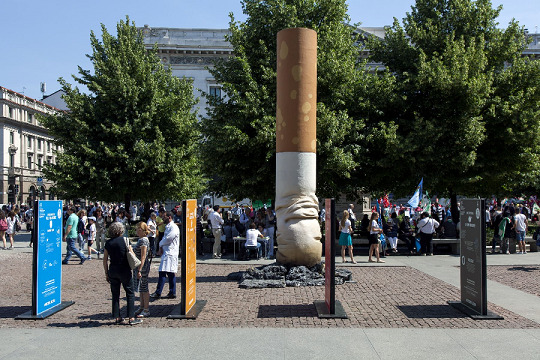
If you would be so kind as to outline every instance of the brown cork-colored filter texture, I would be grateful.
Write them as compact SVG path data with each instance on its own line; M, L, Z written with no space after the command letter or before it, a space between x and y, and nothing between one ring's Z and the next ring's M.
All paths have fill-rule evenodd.
M316 97L317 85L317 34L314 30L303 28L292 28L280 31L277 36L277 99L276 122L276 152L316 152L316 107L317 101Z

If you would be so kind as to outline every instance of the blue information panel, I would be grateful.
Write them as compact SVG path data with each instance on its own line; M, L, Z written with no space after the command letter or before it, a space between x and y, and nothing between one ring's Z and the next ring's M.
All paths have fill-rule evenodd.
M48 200L48 201L38 201L37 227L36 229L37 239L37 249L35 289L35 296L36 316L61 304L61 298L62 252L61 248L62 242L62 201Z

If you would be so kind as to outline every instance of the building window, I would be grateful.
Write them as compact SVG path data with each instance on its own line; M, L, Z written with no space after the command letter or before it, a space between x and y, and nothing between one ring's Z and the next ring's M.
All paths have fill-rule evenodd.
M221 98L221 87L217 86L210 86L209 91L210 96L217 97L217 98Z
M37 146L38 150L41 150L42 148L42 139L38 139L37 142Z
M10 107L8 107L8 110L9 118L13 118L13 109Z
M28 122L31 123L32 123L33 119L33 114L29 113L28 114Z
M31 137L27 137L27 148L31 149L32 147L32 139Z
M32 155L28 155L27 160L28 168L31 169L32 169Z
M47 141L47 152L50 152L51 150L51 145L49 141Z
M14 165L15 156L14 154L10 154L10 167L12 167L13 169Z
M13 146L14 142L14 132L10 132L10 144L12 144Z
M23 119L23 113L22 109L19 109L19 120L22 121Z
M47 164L51 164L52 157L50 156L48 156L47 159Z
M39 156L38 159L38 165L37 163L38 169L41 169L43 164L43 160L42 156Z

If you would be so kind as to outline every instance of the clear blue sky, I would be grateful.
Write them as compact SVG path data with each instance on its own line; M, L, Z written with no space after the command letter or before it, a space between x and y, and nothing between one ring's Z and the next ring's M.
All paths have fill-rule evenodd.
M240 0L175 0L164 2L158 2L135 0L94 0L90 2L71 0L0 0L2 34L0 38L0 85L34 98L41 99L39 87L40 82L47 82L47 95L59 89L58 78L63 77L74 84L71 74L76 74L78 64L85 69L91 69L91 65L85 55L90 53L89 35L91 30L100 35L100 24L103 23L111 33L115 33L115 27L118 21L128 15L139 26L189 28L228 28L229 12L233 12L238 20L245 19L241 10ZM363 26L379 26L390 25L394 17L402 19L415 0L348 0L350 17L353 23L361 22ZM540 24L540 7L537 0L491 0L494 5L502 4L504 8L499 19L502 28L514 17L531 32L535 32L535 26Z

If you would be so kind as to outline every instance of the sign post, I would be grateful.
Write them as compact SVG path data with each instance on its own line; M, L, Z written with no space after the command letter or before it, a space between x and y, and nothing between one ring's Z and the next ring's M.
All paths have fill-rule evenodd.
M197 205L196 200L183 200L182 207L183 212L182 217L181 240L181 302L167 318L170 319L196 319L206 304L206 300L196 300L196 258L197 254L196 245L196 227Z
M486 255L486 236L485 203L485 199L463 199L460 211L460 221L461 225L460 240L460 267L461 301L448 301L449 304L474 319L504 319L500 316L488 311L487 306L487 278Z
M314 302L317 309L319 319L320 318L348 318L340 302L335 299L335 251L336 229L335 199L326 199L325 202L325 300L323 301L319 300Z
M33 251L32 294L32 310L26 313L19 315L14 319L44 319L61 310L73 304L73 301L61 301L62 271L62 252L61 248L62 244L62 201L56 201L52 200L46 201L43 200L34 202L34 227L32 236L35 239Z

